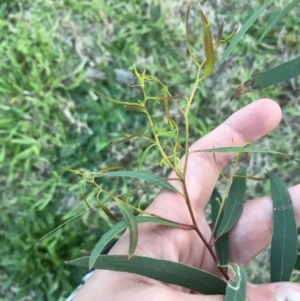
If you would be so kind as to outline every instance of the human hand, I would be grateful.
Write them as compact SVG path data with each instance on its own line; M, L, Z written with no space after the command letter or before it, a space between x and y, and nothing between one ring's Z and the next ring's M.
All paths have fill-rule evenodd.
M224 295L207 296L196 294L185 288L160 282L152 279L133 274L100 270L96 270L74 299L74 301L86 300L103 300L158 301L162 300L183 301L224 301ZM170 228L154 224L140 224L139 229L139 239L135 254L180 262L208 271L221 277L220 272L207 249L194 231L190 231L174 228ZM227 119L223 124L191 146L190 151L215 147L231 146L233 140L236 147L248 142L252 142L266 135L276 127L281 117L281 111L276 102L266 99L262 99L251 104L240 110ZM273 212L272 201L268 195L245 203L242 215L230 232L230 254L229 261L242 265L246 264L270 244L272 232L272 216ZM204 214L204 210L219 176L219 172L211 153L194 152L189 156L187 168L186 181L190 199L197 221L198 226L208 241L212 232ZM147 211L171 220L191 225L191 218L184 199L178 194L167 191L162 191L148 208ZM247 301L300 301L300 285L293 283L283 283L256 285L248 284L247 293ZM294 207L298 227L300 223L300 184L289 189ZM112 249L109 254L127 254L129 237L127 231ZM218 153L216 157L219 166L224 169L235 156L231 153ZM179 189L179 184L174 181L172 184ZM176 178L173 172L169 178Z

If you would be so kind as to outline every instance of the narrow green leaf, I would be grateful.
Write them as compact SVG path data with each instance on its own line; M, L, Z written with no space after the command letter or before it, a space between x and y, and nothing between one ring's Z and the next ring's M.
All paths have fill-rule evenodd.
M300 255L297 255L296 262L294 266L294 270L295 269L299 271L300 271Z
M122 171L117 171L109 172L101 174L96 174L95 177L125 177L134 178L147 181L147 182L158 185L160 187L174 192L178 192L178 190L163 178L157 175L152 174L148 172L142 172L128 171L120 170Z
M116 222L120 221L119 220L102 202L98 199L98 195L97 197L97 201L99 205L99 206L110 219ZM86 202L87 204L87 201Z
M228 233L226 233L220 237L216 242L215 245L219 261L222 266L224 266L228 264L229 249L229 238ZM215 225L219 212L221 208L220 206L222 201L222 197L219 192L215 189L214 188L211 198L211 208L212 224ZM223 215L223 211L222 211L218 220L218 222L215 229L217 231L220 225Z
M0 153L0 162L3 162L6 156L5 157L6 153L6 148L4 144L3 146Z
M143 152L140 158L138 166L137 171L140 172L141 167L149 151L152 147L156 145L157 144L152 144L146 148Z
M246 284L247 286L246 276L244 271L242 267L241 267L237 264L233 263L235 264L230 265L235 279L227 282L225 301L245 301L246 299Z
M108 166L100 170L100 172L104 172L103 173L116 170L121 170L119 169L125 170L125 167L121 165L111 165L113 166Z
M132 257L135 251L137 245L138 237L138 232L137 223L134 215L130 209L124 204L120 202L117 202L117 204L121 211L127 224L129 231L130 242L129 247L129 258Z
M131 140L135 139L141 136L148 128L149 127L146 127L130 135L126 135L126 138L119 140L115 142L111 143L111 145L115 145Z
M61 224L52 230L36 241L36 243L38 243L55 232L61 228L65 225L79 217L84 214L90 212L90 209L88 209L84 211L67 220L67 221ZM98 206L96 206L91 209L99 208L98 207Z
M178 285L206 295L225 294L226 284L224 281L212 274L181 263L147 257L135 256L128 260L128 256L116 255L99 255L94 266L97 269L101 269L117 271L122 271L136 274L144 276L167 283ZM89 257L81 257L66 263L83 267L89 267Z
M127 228L127 224L123 219L116 224L107 232L104 234L95 246L91 253L89 260L89 269L91 269L96 261L97 258L106 246L119 234ZM147 216L137 216L136 218L136 222L139 223L154 223L171 227L178 227L178 225L177 224L165 221L158 218L151 217Z
M240 216L242 212L244 199L246 188L246 169L242 168L237 174L243 177L234 177L229 191L227 199L225 201L223 212L223 216L216 234L217 238L218 237L228 232L234 225Z
M229 45L223 54L221 59L220 64L222 64L226 59L232 51L243 36L263 12L267 6L271 4L274 0L270 0L264 4L255 11L254 12L250 17L243 25L242 27L232 39Z
M295 0L291 1L278 13L268 25L266 29L265 29L258 42L256 43L260 43L261 41L266 35L276 24L278 22L283 19L286 14L290 12L290 10L292 10L294 6L298 4L300 1L300 0Z
M216 153L225 152L225 153L229 152L233 152L254 153L267 153L271 154L288 156L292 158L293 158L293 155L289 155L281 152L275 151L271 149L265 149L249 145L245 146L231 147L225 147L209 149L203 149L198 151L201 152L211 152Z
M130 110L138 112L145 112L145 107L143 105L137 104L127 104L123 106L125 107L123 108Z
M295 77L299 75L300 73L300 56L296 58L282 64L266 71L259 74L253 77L253 82L252 87L255 89L260 89L274 85L278 83Z
M218 257L220 264L225 266L228 264L229 250L229 237L228 232L224 234L215 242L215 245L217 252Z
M157 131L157 136L160 137L175 138L177 136L175 132L174 131L170 131L162 130L158 132Z
M223 20L218 30L216 42L217 43L221 40L223 35L224 22Z
M273 225L273 234L271 244L271 282L289 281L294 266L296 261L297 253L297 229L294 211L289 193L281 179L273 173L270 173L270 178L271 194L273 202L273 210L274 214Z
M216 47L217 48L225 44L226 44L231 41L236 33L238 28L236 28L229 36L223 39L217 40ZM221 33L218 33L218 37L219 35Z
M128 108L132 107L138 111L144 111L143 108L144 106L139 103L127 102L120 100L116 100L107 96L96 90L93 90L96 94L102 97L107 100L117 104L119 104L123 106ZM135 75L137 75L136 73Z
M273 68L256 75L252 78L248 80L236 88L231 97L231 100L241 95L258 89L262 89L276 84L298 76L300 73L300 57L291 60Z
M215 56L213 42L210 26L210 24L207 20L202 10L200 8L200 15L203 28L204 32L204 41L205 51L206 61L204 75L205 77L210 75L212 73L215 61Z

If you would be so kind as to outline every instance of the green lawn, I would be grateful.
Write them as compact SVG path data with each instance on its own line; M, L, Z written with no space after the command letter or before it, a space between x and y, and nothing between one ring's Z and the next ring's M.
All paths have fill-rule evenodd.
M94 89L112 98L126 101L140 99L141 91L128 85L135 81L129 70L135 66L140 71L159 78L168 86L173 95L183 95L189 92L195 79L196 67L189 57L186 45L184 16L188 2L133 0L128 1L80 0L9 0L0 2L0 41L0 188L0 300L63 300L79 282L85 271L64 264L65 260L88 254L96 242L112 223L98 210L81 216L38 244L36 240L70 218L87 209L80 193L79 178L66 171L63 167L96 171L111 164L121 164L130 169L136 168L142 151L147 145L140 141L111 146L110 143L122 139L122 133L132 134L146 125L146 120L142 115L122 108L98 96ZM191 115L191 142L207 133L234 112L248 103L260 97L271 97L280 104L284 112L282 124L261 144L279 151L295 153L299 149L300 111L299 80L289 81L262 91L248 94L232 102L228 101L235 87L255 74L265 70L297 56L300 45L300 27L297 13L299 5L270 32L260 45L255 44L270 19L278 8L269 9L248 32L222 67L217 66L213 75L199 87ZM200 1L204 12L212 23L214 36L224 18L224 36L229 35L236 26L243 24L259 1L251 1L251 6L244 12L245 3L216 0L210 5L205 1ZM264 174L266 170L275 170L288 186L300 182L299 167L279 158L261 155L250 162L250 172L257 176ZM190 40L197 57L203 58L202 30L198 11L195 7L191 12L190 29ZM156 153L151 153L143 168L166 175L167 170L159 168ZM270 192L268 183L249 183L249 197ZM126 191L126 183L106 182L108 189L122 192ZM97 205L92 191L88 186L85 190L89 203ZM158 85L152 84L147 87L148 95L157 95ZM262 279L253 274L254 281L266 281L265 275ZM282 7L285 1L275 1L277 7ZM147 200L154 196L151 191Z

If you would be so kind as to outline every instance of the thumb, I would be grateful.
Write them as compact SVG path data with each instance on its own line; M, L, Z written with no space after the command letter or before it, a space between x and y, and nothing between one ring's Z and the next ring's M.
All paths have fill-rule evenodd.
M286 282L282 282L280 283L275 283L255 286L250 284L247 291L247 301L258 301L256 300L263 301L300 301L300 285L298 284Z
M279 283L275 283L263 285L258 285L248 284L246 301L300 301L300 285L298 284L286 282ZM176 297L178 298L172 300L196 301L225 301L225 296L218 295L212 296L187 295L183 293L176 292ZM180 294L184 295L184 298L180 299Z

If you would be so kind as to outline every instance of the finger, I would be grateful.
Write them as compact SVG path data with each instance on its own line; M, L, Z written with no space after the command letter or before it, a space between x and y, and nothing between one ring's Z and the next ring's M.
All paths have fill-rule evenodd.
M258 285L258 286L250 284L247 289L247 296L246 300L249 301L300 301L300 285L293 283L282 282L280 283L276 283L264 285ZM198 295L188 295L184 293L180 292L175 292L173 298L159 299L155 299L158 300L195 301L224 301L226 297L219 295L208 296Z
M164 283L144 277L132 274L111 272L111 271L96 270L93 274L83 286L77 294L73 301L94 300L92 301L102 300L117 301L122 300L141 301L139 300L148 301L165 301L169 300L176 301L224 301L224 296L208 296L191 294L183 291L190 291L180 286L164 284Z
M252 142L264 136L274 129L278 124L281 118L281 110L277 103L269 99L262 99L248 105L235 113L222 124L213 131L193 144L190 149L191 152L203 149L211 148L215 148L227 146L240 146L247 142ZM219 171L217 167L212 153L195 152L189 155L187 169L186 180L189 196L195 209L203 209L208 201L212 191L219 176ZM216 156L218 164L222 169L228 165L234 157L235 153L218 153ZM170 177L172 178L176 177L173 172ZM179 189L179 183L174 183ZM161 202L160 197L157 202ZM165 194L163 198L165 199Z
M104 271L96 270L90 279L84 285L74 299L74 301L87 300L111 300L109 301L125 300L140 301L138 300L151 301L163 301L167 300L178 301L224 301L225 297L222 295L202 295L190 294L183 292L181 287L174 288L154 280L130 274L122 273L113 273L110 271ZM247 301L300 301L300 284L282 282L258 286L249 284L248 283L247 292Z
M293 283L282 282L280 283L276 283L251 287L247 291L247 301L258 301L256 300L263 301L296 301L300 300L300 285Z
M272 201L270 196L265 196L245 203L241 217L231 231L230 236L231 245L230 254L231 261L244 265L246 264L270 244L273 231L273 208ZM300 226L300 185L296 185L289 189L295 213L296 222L298 227Z

